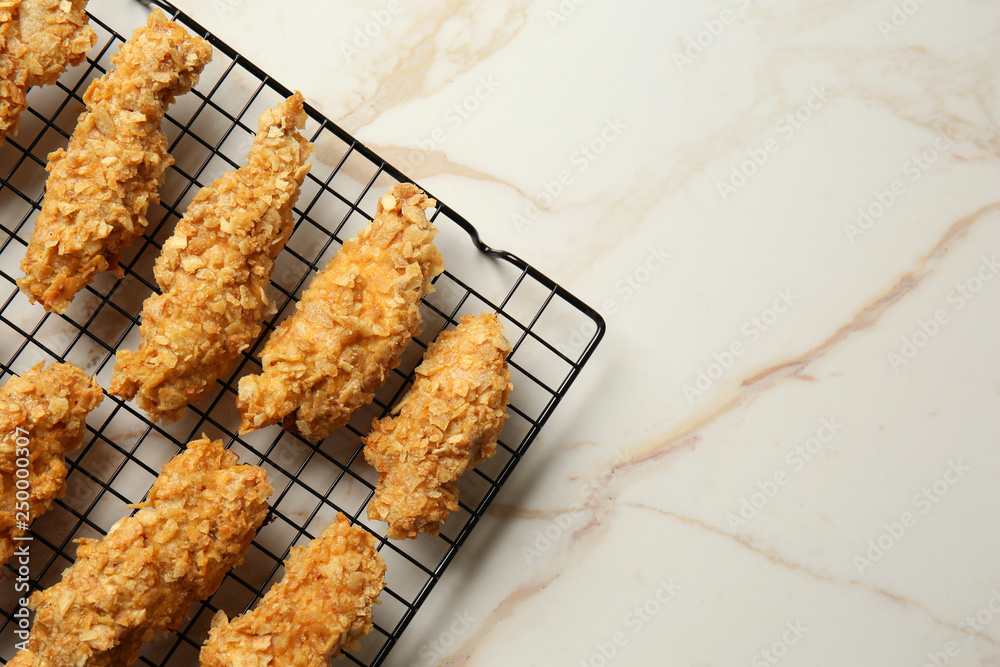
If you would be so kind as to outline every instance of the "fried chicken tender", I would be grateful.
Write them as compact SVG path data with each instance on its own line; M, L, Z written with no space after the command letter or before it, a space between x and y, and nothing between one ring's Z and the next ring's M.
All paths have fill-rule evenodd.
M139 28L112 59L113 69L92 84L83 96L88 109L81 115L67 150L59 149L49 155L46 195L20 269L26 274L16 282L31 302L40 302L49 312L64 313L77 292L89 284L98 273L110 269L120 278L119 253L145 230L148 204L158 201L158 193L172 159L168 152L168 141L160 126L167 106L193 86L213 53L209 43L188 34L180 25L167 20L160 10L154 10L145 27Z
M86 416L105 398L100 386L72 363L53 364L43 370L44 363L40 363L19 377L11 377L0 390L0 477L0 565L14 554L17 538L27 534L26 526L48 510L54 500L63 496L66 490L67 467L65 461L66 453L77 449L82 445L86 429ZM18 478L17 471L26 467L30 473L26 478ZM20 479L24 488L16 486Z
M506 358L511 348L504 336L502 325L494 314L484 313L478 316L466 316L454 330L442 332L428 348L422 362L417 368L414 384L393 411L394 415L373 422L373 429L364 440L364 457L379 473L375 497L368 505L368 518L388 522L388 537L395 539L416 538L421 531L436 537L450 512L458 508L457 479L480 461L492 457L507 414L506 410L511 384Z
M376 539L360 527L351 527L346 516L340 513L319 537L306 546L292 548L281 580L270 589L253 610L229 620L221 610L214 617L208 639L200 653L200 667L327 667L340 650L356 650L360 648L359 640L372 629L372 607L383 586L386 569L383 559L375 549Z
M185 406L203 399L239 356L260 335L262 319L276 310L266 291L276 258L294 229L292 209L310 164L304 162L314 148L297 131L306 121L302 95L297 93L274 109L260 115L259 130L244 167L227 173L197 195L156 262L154 273L163 293L149 297L144 303L141 328L142 341L137 351L119 351L110 393L130 399L138 393L139 403L153 421L173 422L182 416Z
M88 24L88 17L85 11L87 0L0 0L0 145L9 136L16 136L20 113L27 108L26 96L30 88L54 83L67 67L80 63L96 41L97 35Z
M241 562L268 510L266 499L274 491L262 467L237 464L238 455L223 448L222 443L205 438L190 443L185 451L166 463L138 512L117 522L103 540L80 539L74 564L64 571L61 582L30 597L29 606L37 611L26 649L18 652L9 664L15 667L124 667L135 662L141 644L179 626L192 604L213 595L230 569Z
M305 290L294 314L283 322L269 338L262 353L262 374L244 376L239 383L237 406L242 414L241 433L277 423L312 440L320 440L347 423L355 410L371 402L377 389L396 365L409 340L420 331L420 300L433 289L430 281L444 269L440 253L432 242L437 233L427 220L424 209L435 205L414 184L397 185L380 199L375 219L353 239L348 240Z

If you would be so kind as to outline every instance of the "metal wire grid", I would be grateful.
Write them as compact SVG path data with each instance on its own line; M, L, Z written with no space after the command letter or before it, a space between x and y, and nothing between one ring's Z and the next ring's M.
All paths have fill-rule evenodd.
M372 217L378 197L393 184L410 180L315 110L308 107L309 121L305 133L318 148L295 210L297 226L277 265L269 293L279 306L256 345L241 358L237 369L180 421L165 427L152 424L131 404L110 396L89 416L84 448L69 456L68 494L33 524L31 590L54 585L74 558L76 538L101 536L145 494L164 463L200 434L222 439L245 461L265 467L275 488L269 522L260 531L242 565L234 569L211 599L195 607L178 632L146 646L139 664L163 666L194 662L215 610L224 609L231 617L249 608L279 577L289 547L312 539L340 511L375 535L388 568L386 586L375 614L375 630L364 640L362 649L337 660L360 665L380 665L570 386L605 333L601 316L519 258L484 245L470 222L440 202L432 214L447 269L422 307L423 329L370 407L358 411L349 425L317 445L273 427L237 437L238 416L234 404L238 378L260 369L258 351L271 330L288 315L313 274ZM0 148L0 364L4 380L40 362L72 361L108 387L117 349L135 349L142 301L156 287L151 268L161 246L199 188L240 165L250 145L258 114L292 93L165 1L154 0L176 21L212 42L216 55L195 90L175 102L164 124L175 160L157 206L150 207L148 232L122 258L125 279L103 275L79 295L65 315L55 316L27 303L16 287L20 261L42 200L47 152L66 144L82 106L82 95L90 81L104 73L124 36L94 15L90 18L100 40L87 61L67 72L56 85L33 90L18 135ZM438 537L399 542L386 540L383 524L368 521L365 512L377 475L363 460L360 438L402 396L428 343L464 314L497 311L514 349L509 358L514 387L507 422L495 456L462 478L460 504ZM11 564L0 588L0 659L10 660L14 650L18 593L13 592Z

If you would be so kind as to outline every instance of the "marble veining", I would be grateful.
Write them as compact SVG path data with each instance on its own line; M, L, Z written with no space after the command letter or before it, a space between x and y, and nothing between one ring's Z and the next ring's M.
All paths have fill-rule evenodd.
M418 6L391 0L305 0L276 7L262 0L176 0L177 5L472 220L488 244L519 254L600 310L609 324L604 343L392 653L387 665L592 665L999 665L1000 535L993 512L1000 475L998 236L1000 6L979 0L707 1L613 3L596 0L435 0ZM838 425L827 441L805 445L823 423ZM102 0L126 12L127 0Z

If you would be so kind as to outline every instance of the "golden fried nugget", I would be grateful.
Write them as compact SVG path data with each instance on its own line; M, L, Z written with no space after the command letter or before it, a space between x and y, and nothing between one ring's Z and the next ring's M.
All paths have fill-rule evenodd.
M200 667L328 667L339 650L355 650L360 648L359 640L372 630L372 607L383 586L386 569L383 559L375 549L376 539L362 528L350 526L347 516L340 514L318 537L306 546L292 548L281 580L272 586L254 609L229 621L221 610L214 617L208 639L200 653Z
M6 562L14 552L17 540L27 532L27 525L47 511L54 499L62 497L66 490L67 469L65 455L81 446L86 430L86 416L105 398L100 386L72 363L53 364L43 370L42 362L20 376L10 378L0 390L0 510L0 564ZM18 475L22 470L28 470L28 476Z
M89 284L98 273L111 269L121 278L122 272L118 265L119 253L145 230L148 204L158 201L158 193L172 159L168 152L168 141L160 126L167 106L193 86L213 51L205 40L190 35L179 25L166 19L160 10L154 10L145 27L139 28L112 59L113 68L99 80L94 81L83 97L88 109L81 115L67 150L57 150L49 155L46 195L20 269L26 274L16 282L32 303L39 302L49 311L63 313L77 292Z
M293 315L284 321L268 339L262 355L263 373L241 378L237 406L242 414L241 429L243 433L279 422L313 441L321 439L348 422L353 412L373 400L375 390L397 364L406 344L419 332L421 299L432 290L431 280L443 270L441 255L432 242L437 232L429 223L423 209L436 204L412 184L397 185L380 199L375 219L354 238L347 241L306 289Z
M0 145L9 136L16 135L20 113L27 107L26 97L30 88L54 83L67 67L80 63L96 41L97 35L88 24L88 17L85 11L87 0L0 0Z
M486 313L476 317L466 316L455 330L443 332L429 347L416 373L416 381L394 410L395 416L373 421L373 431L364 439L366 460L379 471L376 496L368 505L368 518L388 522L388 536L394 539L415 538L420 531L436 536L450 512L457 509L458 490L455 484L459 477L479 462L492 456L505 419L510 386L510 376L506 360L510 347L503 334L503 327L495 315Z
M9 664L18 667L70 667L125 666L134 663L141 644L179 626L192 604L215 593L227 572L241 561L268 512L266 499L273 491L265 470L253 465L238 465L238 455L223 448L222 443L205 438L190 443L185 451L166 463L138 512L117 522L103 540L79 540L75 563L64 571L61 582L33 594L28 605L37 612L26 649L18 652Z
M185 406L205 397L241 353L260 335L262 318L274 312L274 306L266 292L276 257L295 228L292 212L302 181L311 165L304 162L314 148L296 131L306 123L302 95L297 93L276 108L263 113L259 120L259 130L244 168L227 173L197 195L156 262L154 274L163 292L145 300L142 315L142 342L136 351L119 351L110 393L130 399L138 393L140 406L154 421L173 422L182 416Z

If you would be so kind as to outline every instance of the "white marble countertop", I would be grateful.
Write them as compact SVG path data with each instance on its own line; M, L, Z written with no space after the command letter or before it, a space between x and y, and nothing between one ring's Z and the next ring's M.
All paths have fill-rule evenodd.
M613 2L590 0L504 0L408 3L398 0L175 0L179 7L475 223L486 243L518 254L602 312L609 328L604 342L396 647L387 665L593 665L1000 665L1000 532L998 528L1000 269L1000 5L976 0Z

